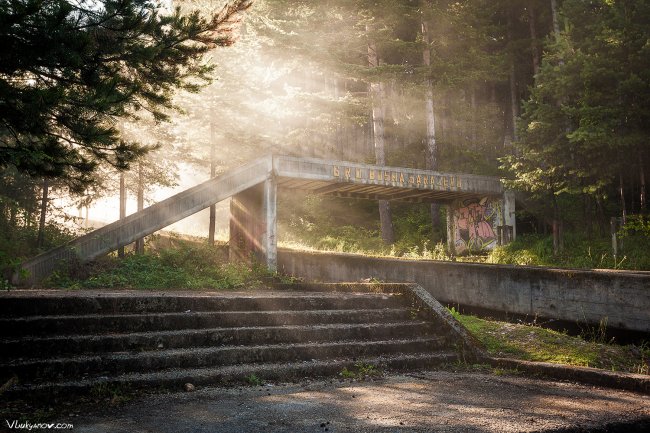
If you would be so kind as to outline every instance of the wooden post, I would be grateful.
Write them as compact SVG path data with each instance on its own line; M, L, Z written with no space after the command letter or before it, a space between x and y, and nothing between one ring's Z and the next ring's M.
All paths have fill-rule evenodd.
M617 261L618 250L617 227L617 218L613 216L610 220L610 227L612 247L612 252L614 259L615 265Z

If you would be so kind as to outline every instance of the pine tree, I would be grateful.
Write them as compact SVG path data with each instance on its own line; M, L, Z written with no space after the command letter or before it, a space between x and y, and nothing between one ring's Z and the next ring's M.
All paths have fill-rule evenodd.
M167 120L174 89L197 91L201 84L209 81L212 67L202 61L203 54L213 47L232 43L228 30L232 21L252 4L252 0L237 0L208 19L201 18L197 13L182 15L178 9L166 16L158 12L156 2L149 0L110 0L73 2L65 0L3 0L0 11L0 168L14 166L20 171L35 176L56 177L67 181L73 189L81 190L92 181L92 175L102 161L121 169L151 149L146 146L121 139L115 124L115 117L137 118L137 111L147 110L158 120Z
M620 210L625 217L626 211L625 181L630 167L639 167L642 174L644 167L638 160L646 153L650 121L650 53L647 42L650 38L650 30L647 25L650 15L650 4L647 0L630 3L624 2L595 1L588 4L577 0L564 0L558 13L566 24L563 30L558 28L550 42L530 99L525 105L521 127L521 139L517 146L521 155L506 160L516 178L515 183L524 188L550 197L554 226L559 224L561 210L557 200L560 195L576 196L584 193L600 203L615 190L620 197Z

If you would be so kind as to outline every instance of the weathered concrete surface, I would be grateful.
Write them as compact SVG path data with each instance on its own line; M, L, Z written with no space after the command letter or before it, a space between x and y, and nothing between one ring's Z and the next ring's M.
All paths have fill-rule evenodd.
M254 186L233 196L230 204L229 245L229 252L230 260L244 261L249 262L253 260L264 264L271 270L276 270L277 264L277 223L276 219L277 211L277 185L274 177L270 177L262 183Z
M50 401L90 393L99 387L159 388L178 389L186 382L204 386L244 381L252 374L271 380L287 381L294 378L332 376L361 362L385 369L411 371L459 361L455 336L430 314L415 310L407 297L395 291L369 293L365 284L347 285L343 288L357 291L340 293L330 290L334 285L321 285L321 291L296 291L300 286L292 286L293 290L261 290L236 294L230 293L200 292L193 296L191 292L118 292L82 291L66 296L66 291L22 291L0 294L0 383L16 378L2 396L11 402L26 398Z
M409 201L449 201L454 199L490 196L500 196L504 193L500 180L494 177L447 173L316 159L268 155L184 191L123 219L107 225L67 244L39 255L21 264L21 269L10 277L13 285L30 286L41 281L66 261L87 261L129 244L229 197L234 196L233 215L231 222L231 240L234 256L249 258L251 253L270 268L275 270L276 258L276 197L278 188L299 189L317 194L332 194L347 197Z
M383 166L342 161L282 156L276 156L273 163L275 172L279 179L279 186L285 188L308 190L318 194L329 194L346 197L416 202L440 200L444 201L463 198L491 196L500 197L504 192L500 178L456 173L447 173L398 167Z
M509 191L504 191L500 179L493 177L431 171L309 158L277 157L274 160L274 170L278 177L278 183L281 188L300 189L309 191L315 194L326 194L341 197L361 198L377 200L417 202L442 202L447 205L447 215L453 215L457 209L468 209L468 201L478 204L474 209L465 213L469 220L463 220L464 240L457 229L449 229L448 244L450 250L461 252L469 250L477 251L493 249L499 242L508 243L514 239L515 229L514 211L515 207L514 195ZM482 211L487 211L487 207L482 203L489 199L489 215L478 215ZM448 227L452 226L453 218L448 218ZM509 233L508 238L496 233Z
M35 284L61 266L61 262L73 260L87 261L124 246L206 208L265 180L272 170L272 157L265 157L191 188L115 222L93 231L64 245L41 254L21 264L21 271L12 276L12 284L26 286Z
M192 393L150 396L122 407L107 410L90 416L62 418L60 422L73 422L76 431L89 433L150 432L171 433L194 432L343 432L486 432L617 431L630 433L647 431L650 426L650 402L648 397L626 392L607 390L572 384L486 374L438 371L388 377L378 381L345 383L321 381L296 385L263 386L252 388L205 388Z
M587 367L564 365L545 362L534 362L508 358L500 358L484 357L482 361L496 368L500 368L516 370L528 376L543 377L558 380L563 380L611 388L631 391L643 394L650 395L650 375L609 371L595 368Z
M388 282L416 282L426 289L432 296L441 302L489 309L503 312L598 324L602 319L607 318L607 326L650 333L650 272L596 271L570 270L516 266L409 260L390 258L376 258L350 254L302 252L281 249L278 253L279 271L314 281L343 282L374 278Z

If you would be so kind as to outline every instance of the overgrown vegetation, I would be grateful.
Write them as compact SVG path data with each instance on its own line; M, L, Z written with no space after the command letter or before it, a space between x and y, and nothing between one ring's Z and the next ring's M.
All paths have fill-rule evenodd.
M86 264L69 264L67 268L56 272L43 284L50 287L73 289L91 289L102 288L125 289L206 289L225 290L243 288L262 288L274 283L287 283L288 279L268 271L265 267L256 265L250 266L243 263L228 263L223 248L181 242L178 246L171 248L149 251L142 255L130 254L123 259L111 256Z
M495 321L462 314L452 308L452 314L476 337L484 344L490 355L500 357L506 357L532 361L538 361L599 368L614 371L630 372L641 374L649 374L650 360L650 344L646 343L639 345L625 345L609 344L603 339L604 333L586 327L582 336L571 336L564 332L560 332L536 326Z
M65 243L75 237L75 233L71 230L59 224L48 224L44 226L45 240L43 245L39 247L36 242L38 235L38 227L35 225L26 225L10 224L0 218L0 283L5 284L9 275L21 261L27 258L32 257L42 252Z
M516 241L506 246L497 248L484 258L486 263L494 263L544 266L595 269L617 269L650 270L650 252L647 246L650 238L642 236L629 236L625 238L623 249L615 259L613 254L610 238L590 238L580 233L566 233L564 239L564 250L558 254L553 254L553 241L552 236L537 235L533 234L520 236Z
M393 207L393 221L397 241L391 245L386 245L381 239L378 214L375 203L371 201L305 196L294 194L290 197L281 197L280 214L281 232L280 245L290 248L421 259L466 261L471 262L594 269L613 269L650 270L650 251L647 247L650 237L649 222L644 216L631 217L619 233L620 252L615 259L612 251L611 238L576 227L565 233L562 253L554 253L552 234L528 233L520 234L515 242L485 254L453 257L448 253L443 232L432 230L429 204L405 204ZM441 220L445 221L444 208L441 212Z
M377 207L375 201L343 199L297 194L293 193L280 195L281 202L278 207L280 224L280 245L293 248L402 257L424 258L444 260L449 258L442 241L442 233L432 228L429 204L393 206L393 222L396 238L394 244L386 245L381 238ZM445 218L443 211L440 219Z

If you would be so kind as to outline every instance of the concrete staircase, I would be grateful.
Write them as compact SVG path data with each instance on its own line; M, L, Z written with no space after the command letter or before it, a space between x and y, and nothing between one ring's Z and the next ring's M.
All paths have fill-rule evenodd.
M0 297L0 385L14 377L14 383L2 397L39 396L49 399L69 395L82 395L100 387L161 388L181 389L184 383L203 385L241 382L254 375L262 380L293 380L311 376L337 375L345 368L352 370L361 363L385 370L406 370L426 368L458 360L453 336L422 310L418 310L406 296L399 292L373 293L360 286L304 286L298 290L282 290L233 293L181 292L39 292L21 291Z

